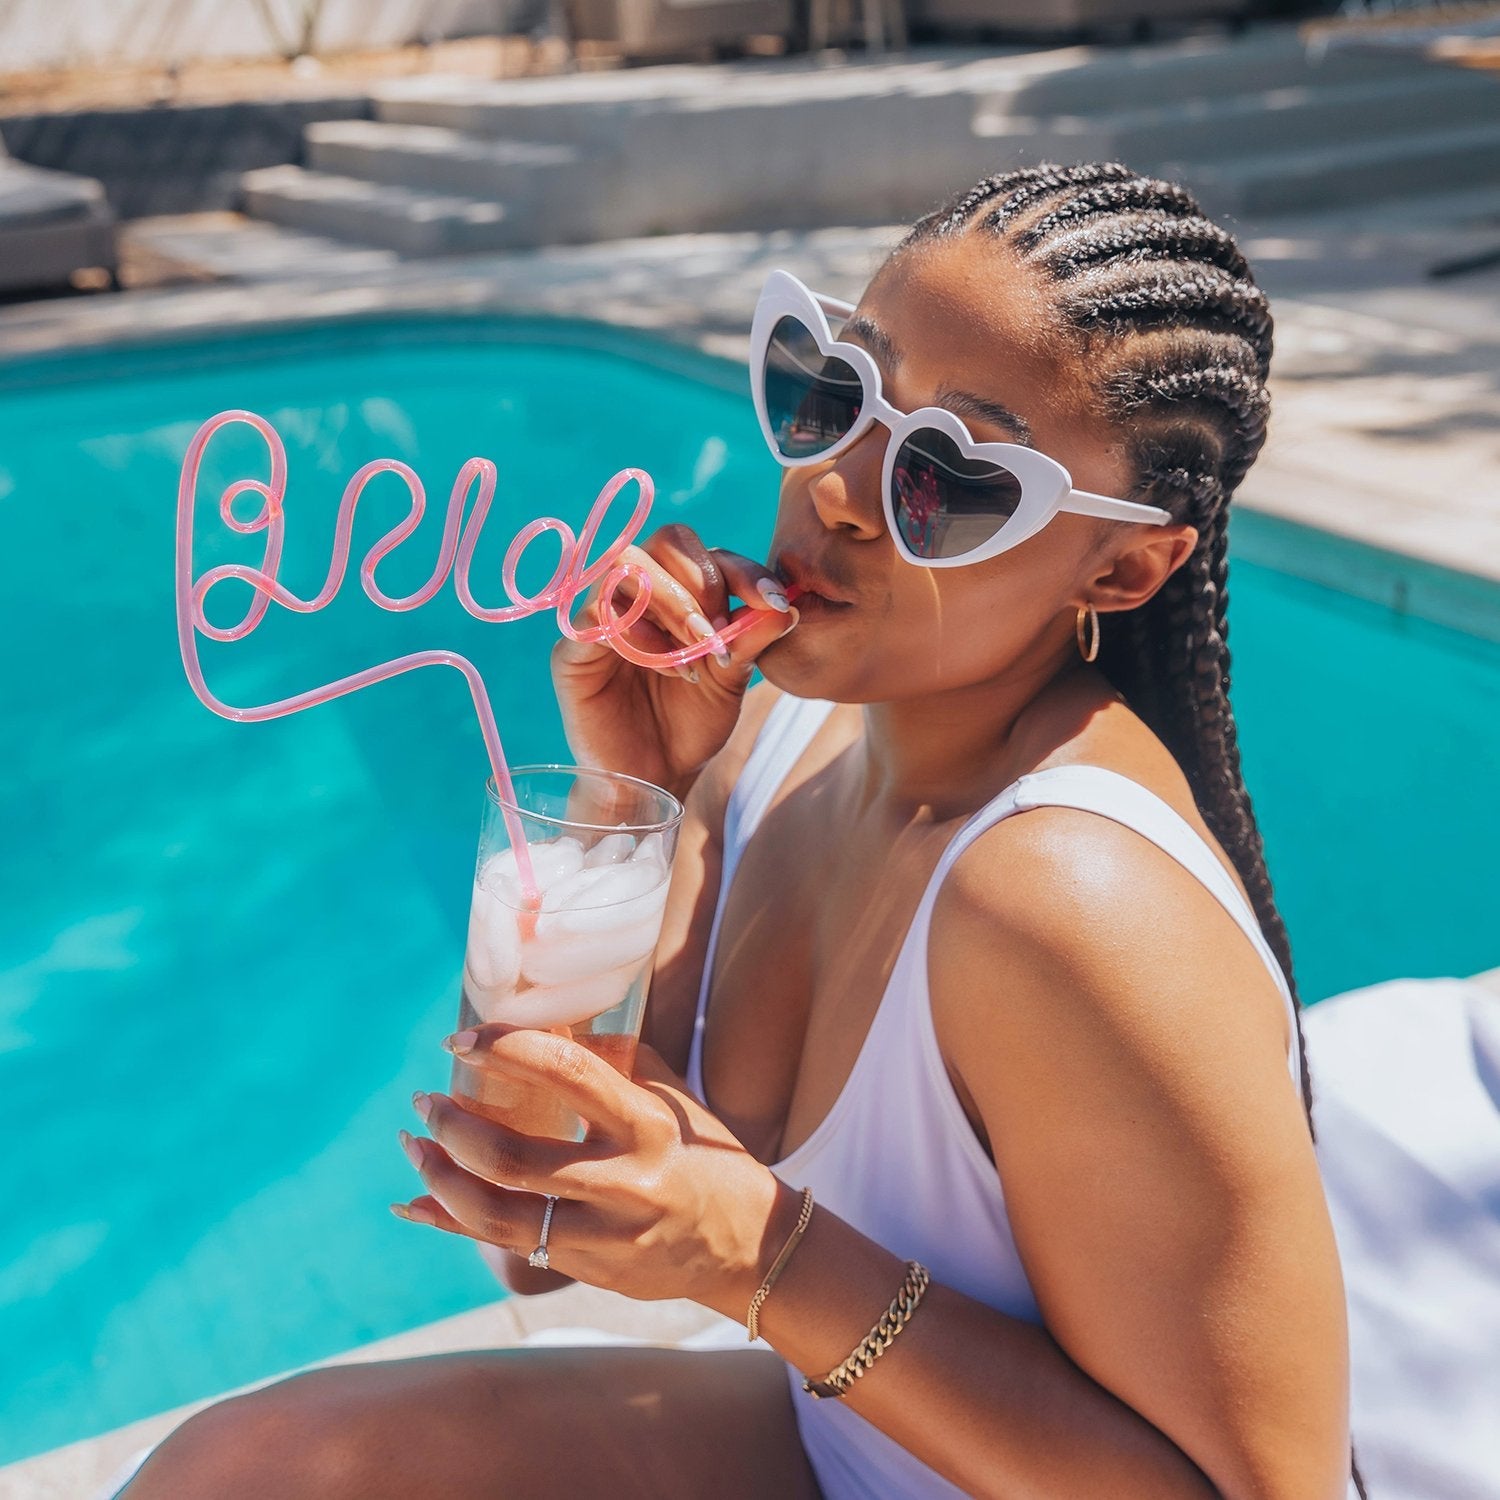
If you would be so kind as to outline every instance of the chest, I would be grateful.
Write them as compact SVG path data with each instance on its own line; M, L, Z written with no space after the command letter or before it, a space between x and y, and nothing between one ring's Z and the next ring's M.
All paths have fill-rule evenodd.
M915 823L901 827L839 815L813 798L794 796L770 812L744 852L727 897L707 1000L702 1060L704 1091L711 1107L762 1162L783 1159L810 1137L832 1109L854 1067L922 898L959 823Z

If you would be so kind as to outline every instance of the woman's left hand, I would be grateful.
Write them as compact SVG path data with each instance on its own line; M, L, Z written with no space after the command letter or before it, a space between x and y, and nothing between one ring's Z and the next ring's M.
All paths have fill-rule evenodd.
M584 1143L527 1136L472 1112L444 1093L413 1096L433 1139L414 1138L408 1149L430 1194L393 1208L407 1217L526 1255L538 1244L546 1194L557 1195L547 1245L551 1267L570 1277L641 1300L687 1298L741 1320L768 1264L796 1221L799 1197L747 1151L649 1045L640 1044L631 1080L577 1042L550 1032L481 1024L463 1062L527 1085L554 1091L590 1126Z

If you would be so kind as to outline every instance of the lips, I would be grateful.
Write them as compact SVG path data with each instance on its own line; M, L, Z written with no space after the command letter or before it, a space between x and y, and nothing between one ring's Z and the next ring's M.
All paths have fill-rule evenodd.
M782 553L773 566L788 585L787 598L798 605L799 610L810 604L822 604L839 607L846 607L854 603L847 590L832 582L812 564L792 553Z

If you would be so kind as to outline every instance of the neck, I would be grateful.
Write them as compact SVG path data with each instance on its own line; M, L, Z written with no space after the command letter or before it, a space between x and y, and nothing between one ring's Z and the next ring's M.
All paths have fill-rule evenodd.
M1049 656L1034 666L1013 670L1000 678L903 700L865 705L861 752L852 766L859 806L883 810L903 823L921 815L940 822L966 813L1033 766L1083 723L1068 713L1060 720L1050 710L1083 688L1091 690L1096 676L1075 655L1072 663Z

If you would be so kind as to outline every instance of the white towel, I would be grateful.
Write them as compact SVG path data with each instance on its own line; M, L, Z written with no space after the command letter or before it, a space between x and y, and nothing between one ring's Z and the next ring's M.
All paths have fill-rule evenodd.
M1496 1500L1500 1495L1500 994L1474 981L1405 979L1354 991L1313 1006L1304 1018L1320 1164L1341 1254L1349 1308L1352 1424L1361 1471L1375 1500Z

